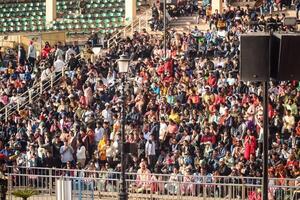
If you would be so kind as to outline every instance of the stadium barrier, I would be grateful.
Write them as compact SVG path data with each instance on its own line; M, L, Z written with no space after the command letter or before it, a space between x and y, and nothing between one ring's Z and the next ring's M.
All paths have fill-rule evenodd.
M236 199L247 200L256 199L261 194L262 184L262 178L258 177L210 176L203 176L191 174L186 175L162 174L148 174L126 173L126 182L130 199L192 199L216 199ZM12 200L11 192L16 189L25 188L32 188L40 194L36 197L40 199L47 196L47 200L55 198L57 189L58 181L71 183L71 191L72 199L95 199L104 198L117 199L120 188L120 172L108 171L97 171L68 169L46 168L40 168L12 167L8 167L8 171L7 175L9 180L8 195ZM287 179L269 178L269 200L276 199L287 200L300 199L300 188L296 184L296 179Z

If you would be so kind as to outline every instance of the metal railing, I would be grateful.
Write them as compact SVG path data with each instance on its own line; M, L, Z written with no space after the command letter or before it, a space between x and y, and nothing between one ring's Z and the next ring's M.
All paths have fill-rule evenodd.
M152 10L148 9L141 13L139 17L133 20L130 24L126 26L122 29L118 31L114 34L108 39L107 44L108 48L111 48L118 44L118 42L122 39L120 38L125 38L128 36L132 36L135 30L136 31L140 32L144 29L148 30L149 24L148 22L151 11Z
M237 199L242 200L251 199L251 197L260 195L262 187L262 177L256 177L212 176L206 176L196 175L152 174L126 173L126 183L130 198L139 199L196 199L200 197L205 200L218 199ZM69 169L41 168L9 167L7 175L9 178L9 190L8 195L11 195L11 191L18 188L31 187L38 191L40 195L45 195L54 196L56 192L57 180L66 181L71 182L72 188L71 192L73 199L107 197L113 199L117 199L120 188L120 172L106 171L77 170ZM269 200L275 199L290 200L300 197L300 191L295 179L287 179L269 178Z
M30 104L35 101L42 95L43 91L47 90L51 88L57 83L59 82L61 78L64 74L64 67L61 72L53 73L51 73L50 77L42 82L41 80L28 89L23 93L21 95L17 96L16 101L10 102L0 110L0 120L5 120L5 122L7 122L9 117L16 112L18 112L27 105Z

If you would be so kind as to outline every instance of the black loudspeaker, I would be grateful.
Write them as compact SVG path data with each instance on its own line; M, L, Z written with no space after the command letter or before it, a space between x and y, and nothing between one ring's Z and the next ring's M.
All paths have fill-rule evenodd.
M253 33L249 34L241 35L240 40L240 76L241 80L246 81L265 81L269 80L270 74L270 53L271 55L270 48L270 34L266 33Z
M273 34L272 38L271 47L272 48L271 53L271 58L272 62L271 63L272 67L271 72L271 77L277 80L283 80L281 81L290 80L300 80L300 56L299 52L300 48L300 35L298 34Z

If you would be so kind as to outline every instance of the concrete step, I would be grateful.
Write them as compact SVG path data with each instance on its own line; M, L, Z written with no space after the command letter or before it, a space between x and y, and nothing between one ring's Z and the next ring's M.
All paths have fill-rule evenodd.
M172 27L177 26L188 26L192 24L193 24L195 23L187 22L173 22L175 23L171 23L168 25Z
M172 27L177 26L183 26L193 24L197 23L196 22L196 16L186 16L182 17L179 17L175 19L172 20L169 25Z
M190 22L195 23L196 21L196 19L185 20L183 19L176 19L178 20L173 20L170 22L176 22L174 23L179 22L179 23L186 22Z
M182 16L175 19L176 20L195 20L196 18L196 16Z

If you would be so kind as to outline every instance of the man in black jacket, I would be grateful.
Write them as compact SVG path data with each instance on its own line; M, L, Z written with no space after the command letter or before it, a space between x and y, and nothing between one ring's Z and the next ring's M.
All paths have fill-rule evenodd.
M138 154L138 158L140 159L145 157L145 147L146 141L142 132L139 134L139 140L137 144Z
M70 53L70 58L68 64L68 68L73 71L74 70L78 67L80 63L79 62L77 58L74 57L76 56L72 53L71 55Z

